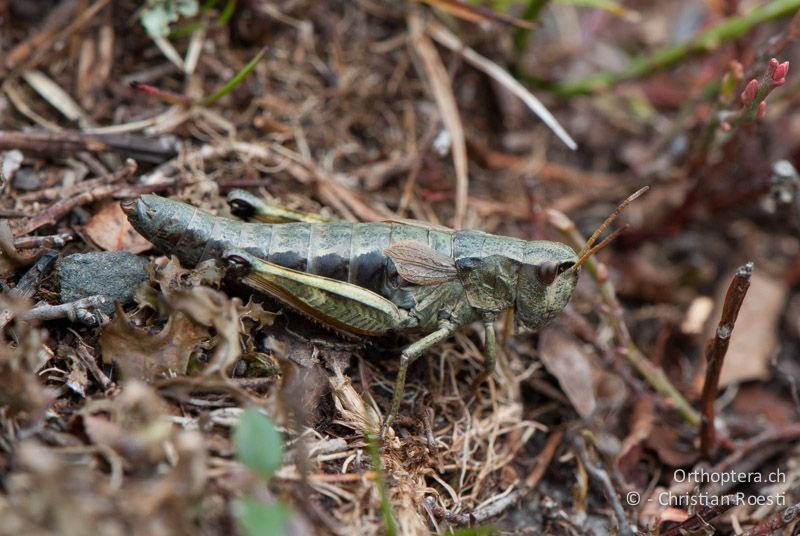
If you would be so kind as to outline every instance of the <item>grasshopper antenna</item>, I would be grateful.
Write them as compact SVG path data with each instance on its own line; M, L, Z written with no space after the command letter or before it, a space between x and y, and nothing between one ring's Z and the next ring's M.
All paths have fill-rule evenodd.
M586 242L584 246L578 255L579 259L571 269L576 270L592 255L606 246L626 229L630 226L626 224L614 232L595 246L594 244L599 237L616 219L623 210L632 202L649 190L649 186L644 186L624 200L606 219L591 236Z

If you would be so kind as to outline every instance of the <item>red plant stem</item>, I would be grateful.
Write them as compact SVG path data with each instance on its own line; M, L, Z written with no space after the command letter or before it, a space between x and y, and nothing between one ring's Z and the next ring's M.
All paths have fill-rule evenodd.
M710 521L718 517L734 506L736 506L736 500L720 500L718 505L710 506L703 506L697 513L681 523L672 527L661 533L661 536L680 536L686 534L691 534L702 529L707 526Z
M752 528L745 531L739 536L768 536L776 533L781 529L788 526L800 517L800 503L796 503L777 513Z
M750 285L753 267L753 263L749 262L739 268L730 285L726 295L720 320L714 337L708 340L705 347L705 354L707 362L707 369L701 397L701 409L703 417L700 424L701 454L704 458L709 459L715 443L715 428L714 424L715 416L714 403L717 396L719 379L724 360L739 311Z

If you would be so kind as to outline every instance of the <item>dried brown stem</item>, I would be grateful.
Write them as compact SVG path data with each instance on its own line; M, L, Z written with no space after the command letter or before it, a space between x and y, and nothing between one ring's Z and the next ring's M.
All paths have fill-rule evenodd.
M736 506L736 500L731 500L727 501L720 498L719 504L712 506L703 506L697 513L681 523L672 527L661 533L661 536L681 536L685 534L693 534L705 528L710 521L718 517L734 506Z
M129 158L122 168L114 174L112 184L101 185L89 191L85 191L72 197L55 202L40 213L27 219L15 228L15 236L25 235L45 225L54 225L76 207L109 198L124 188L126 184L117 184L134 174L137 168L136 163Z
M730 285L726 295L720 320L714 337L708 340L705 347L705 354L707 362L707 369L701 399L702 418L700 426L701 454L705 459L710 459L715 442L715 428L714 424L715 416L714 404L718 391L718 384L724 360L739 311L749 288L754 263L749 262L739 268Z
M776 534L780 529L784 528L797 521L800 517L800 502L798 502L775 514L769 518L763 521L754 527L741 533L740 536L768 536L772 534Z
M35 249L44 248L61 247L74 238L74 232L65 232L56 235L32 236L21 237L14 240L14 247L18 249Z
M7 296L13 298L30 298L36 291L43 277L57 257L57 252L49 250L40 256L30 269L25 273L19 281L16 287L7 291ZM0 312L0 330L2 330L14 316L14 312L10 309L6 309Z
M636 533L633 529L628 521L616 490L613 485L610 477L604 468L594 463L590 458L585 441L579 432L572 436L572 441L575 448L575 452L580 462L588 473L602 488L607 498L613 509L617 522L618 534L625 535L632 535Z
M62 304L54 305L47 304L36 307L23 314L19 318L26 321L42 321L66 318L72 322L79 322L91 326L96 326L102 323L102 314L97 309L110 301L103 295L93 295L76 301Z
M165 138L154 139L141 136L122 134L90 134L74 131L47 132L41 131L0 131L0 150L15 149L42 156L56 157L69 156L81 151L100 152L115 152L142 162L159 163L175 156L177 152L176 146Z

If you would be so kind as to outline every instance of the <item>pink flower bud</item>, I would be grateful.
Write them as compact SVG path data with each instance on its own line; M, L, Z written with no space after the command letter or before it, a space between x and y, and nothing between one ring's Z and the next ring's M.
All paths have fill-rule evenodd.
M752 79L746 84L745 88L740 97L742 104L746 106L751 104L754 102L758 92L758 82L756 79Z
M767 106L765 101L763 101L759 103L756 116L757 120L761 120L765 117L766 113L766 108Z
M789 62L778 63L778 61L774 58L769 61L768 71L774 85L779 86L785 83L785 78L788 72L789 66Z
M732 130L732 125L727 121L723 121L720 123L720 127L723 132L728 132Z

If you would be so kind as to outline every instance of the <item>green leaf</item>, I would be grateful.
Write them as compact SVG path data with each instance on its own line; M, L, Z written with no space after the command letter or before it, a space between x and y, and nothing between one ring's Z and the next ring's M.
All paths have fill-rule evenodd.
M281 433L277 430L272 421L253 408L249 408L244 411L234 432L233 440L238 457L246 466L260 475L265 479L270 479L281 465L283 456L283 441Z
M175 11L180 15L187 17L191 17L197 15L199 10L198 0L173 0L175 7Z
M169 32L169 24L174 21L163 5L152 5L141 10L140 17L140 21L148 34L152 37L161 37L166 36Z
M197 15L199 9L198 0L148 0L147 4L143 7L140 13L140 21L148 34L152 37L166 37L170 32L170 25L178 20L180 16L187 17L191 17Z
M220 26L224 26L229 22L235 11L236 7L236 0L228 0L222 11L218 17L217 22Z
M285 534L285 527L291 515L290 509L285 504L275 504L267 505L250 498L245 498L236 501L237 519L241 534L248 536L280 536Z
M260 50L243 68L222 87L209 97L203 100L202 103L205 106L210 106L233 90L245 78L250 74L257 64L263 57L267 50L266 47Z

